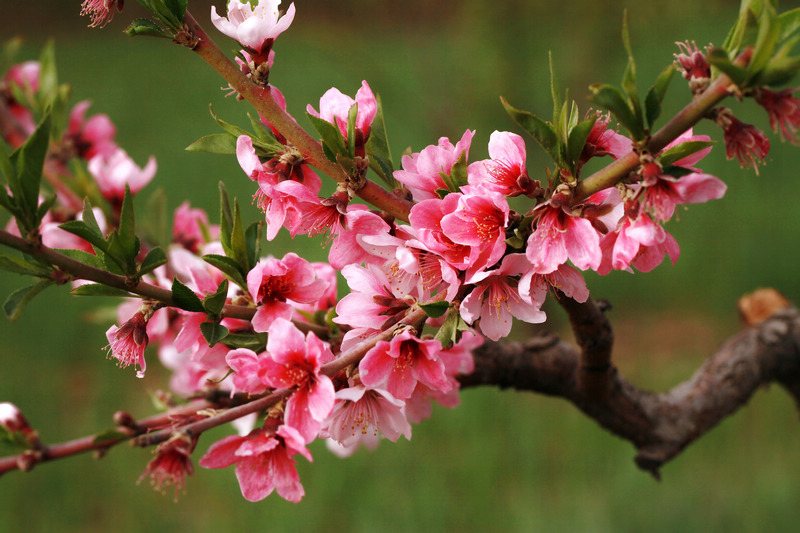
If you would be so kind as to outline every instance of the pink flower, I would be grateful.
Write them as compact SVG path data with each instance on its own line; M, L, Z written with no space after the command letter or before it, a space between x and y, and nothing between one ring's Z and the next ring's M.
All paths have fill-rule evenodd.
M338 233L334 239L329 254L329 263L335 270L340 270L349 264L357 264L371 259L370 255L361 244L361 239L367 236L382 235L388 235L391 228L381 217L359 206L354 205L350 208L345 216L346 224Z
M124 197L126 184L130 187L131 194L136 194L151 181L157 170L156 159L152 155L144 169L138 167L123 149L119 148L109 155L97 154L88 162L88 170L96 180L101 193L108 201L121 203Z
M694 41L690 42L676 42L680 50L680 54L673 54L678 64L678 70L686 80L693 81L695 80L707 82L711 76L711 69L705 55L698 48Z
M581 166L593 157L600 157L608 155L614 159L618 159L624 156L632 150L632 142L631 140L615 131L608 128L610 120L610 114L602 115L597 111L598 118L595 122L585 144L580 157L579 162Z
M386 390L374 388L368 389L362 385L355 385L339 390L336 394L336 403L326 423L328 436L346 448L355 448L363 440L371 441L378 438L378 433L394 443L402 435L409 441L411 437L411 427L403 412L404 402L397 399Z
M27 435L32 433L33 431L27 420L18 407L12 403L8 402L0 402L0 427L12 433L20 432Z
M360 379L367 388L383 387L395 398L403 400L410 397L417 383L420 382L432 388L446 392L453 388L444 372L444 364L438 354L441 350L441 342L434 340L421 340L406 330L393 338L390 342L380 341L369 351L359 364Z
M723 197L727 187L723 182L713 175L693 173L677 178L661 173L661 167L654 163L645 164L642 184L645 188L643 194L642 207L646 212L650 213L657 222L663 222L669 220L674 213L676 205L690 203L702 203Z
M78 156L88 160L99 154L105 156L112 156L118 147L114 141L116 129L107 115L103 114L95 115L86 120L85 115L91 102L87 100L76 104L70 114L68 132L64 135L73 146Z
M333 409L335 392L332 382L328 376L319 373L322 365L332 360L333 355L328 345L311 333L304 337L301 331L287 320L277 319L271 328L267 343L267 356L259 359L258 375L265 385L275 388L297 387L286 403L285 423L295 429L308 443L315 438L325 419Z
M254 9L250 3L233 0L229 0L227 8L227 17L222 17L217 14L216 7L212 6L211 15L212 22L220 32L237 41L243 46L259 56L267 56L275 39L289 27L295 15L295 6L292 2L284 16L280 16L278 9L281 0L259 0L257 5ZM268 58L264 57L257 62L263 62Z
M519 279L519 292L521 297L539 307L544 304L548 291L552 288L561 292L566 296L582 303L588 299L589 293L583 276L575 269L565 264L560 266L557 270L548 274L536 274L532 268Z
M210 227L208 216L205 211L199 208L190 208L189 200L185 201L175 210L174 215L172 231L172 238L173 242L177 243L187 250L196 254L200 252L200 246L206 242L206 236L203 231L208 232L208 237L214 238L213 232L218 233L219 227Z
M121 12L123 8L124 0L84 0L82 6L81 15L89 16L91 20L89 27L103 27L113 19L115 9Z
M479 186L506 196L517 196L523 194L532 194L538 187L538 182L530 179L526 169L526 151L523 139L517 134L506 132L495 131L491 134L488 147L490 159L472 163L468 168L468 181L470 185Z
M344 324L354 328L367 328L373 330L378 330L393 324L402 319L405 313L417 298L416 285L412 280L405 285L397 283L397 279L389 279L382 269L369 263L366 267L352 264L343 268L341 272L347 281L350 291L336 306L337 316L332 320L339 324Z
M148 337L146 329L147 319L141 310L119 328L114 324L107 330L106 335L109 342L109 355L118 360L119 367L126 367L131 364L137 365L141 369L135 374L139 378L143 378L146 368L146 362L144 356L144 352L148 342Z
M582 270L597 268L602 258L602 253L600 249L600 236L589 220L567 213L561 207L547 206L538 220L536 229L528 239L526 253L528 259L534 267L536 273L545 274L552 272L569 259L577 267Z
M457 198L457 204L451 212L443 216L440 222L442 231L452 242L471 247L469 272L473 272L493 266L506 252L506 227L509 221L509 207L505 197L500 193L476 187L466 186L463 194L450 194Z
M299 502L304 495L304 489L300 483L293 457L298 453L304 456L307 460L312 461L310 453L304 444L302 436L292 427L284 425L275 431L271 428L256 430L244 437L232 435L213 444L198 463L205 468L225 468L236 463L236 474L243 496L249 501L261 501L275 490L281 497L292 502Z
M602 245L604 254L603 261L597 271L601 276L609 273L611 269L626 270L632 266L643 272L647 272L653 269L661 263L667 254L675 265L681 251L675 239L645 213L641 213L633 220L627 215L622 221L617 231L610 233L604 237Z
M510 254L504 258L500 268L475 274L467 283L475 284L475 288L463 299L460 309L461 316L468 324L474 324L480 319L478 325L481 332L492 340L497 340L509 334L514 317L530 323L540 323L546 321L546 315L535 305L521 297L515 277L531 267L523 254Z
M455 242L446 234L442 225L445 216L454 212L458 206L462 195L458 193L450 193L443 199L434 198L421 201L412 207L409 217L410 223L416 232L418 240L429 250L443 257L449 265L459 270L465 270L474 264L480 250L467 245Z
M263 259L248 273L247 280L248 289L255 303L260 305L252 321L254 331L267 332L277 318L290 319L292 315L292 307L287 301L302 303L313 303L320 299L328 286L328 282L316 279L315 270L307 261L292 253L288 253L281 259Z
M421 152L402 157L401 161L403 170L394 171L394 177L405 186L412 194L414 200L438 199L437 189L448 189L440 174L450 175L453 166L463 153L468 156L470 145L475 132L468 129L454 147L447 137L440 137L437 145L431 145L425 148Z
M743 123L735 117L729 109L723 108L716 112L715 122L723 128L726 148L726 154L728 159L736 157L743 168L752 167L757 171L759 163L763 162L769 151L770 147L769 141L761 130L750 124Z
M787 139L794 144L798 144L797 131L800 126L800 100L792 95L799 89L791 88L778 91L772 91L763 87L756 89L755 96L757 103L763 107L767 112L769 117L770 125L773 131L778 132L780 127L780 134L782 139Z
M169 440L159 445L156 451L157 455L148 464L145 470L141 475L137 483L149 475L151 485L160 492L165 493L168 486L172 485L174 489L174 498L177 502L178 492L183 489L185 493L185 477L193 474L193 465L191 459L191 455L197 443L197 437L193 438L181 438Z
M356 149L361 148L370 136L372 122L377 112L377 101L367 82L362 80L362 85L356 94L355 100L334 88L329 89L320 99L320 109L319 113L309 104L307 108L308 113L337 126L343 137L349 142L354 142ZM347 139L348 115L351 108L357 103L357 113L355 122L356 134L356 140ZM356 155L365 155L357 152Z

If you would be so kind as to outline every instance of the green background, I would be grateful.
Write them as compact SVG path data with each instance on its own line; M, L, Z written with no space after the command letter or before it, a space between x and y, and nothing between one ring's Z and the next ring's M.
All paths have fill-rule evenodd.
M384 444L343 461L327 453L321 443L312 444L313 465L299 459L298 469L307 494L301 504L289 504L274 495L258 504L242 499L232 470L198 470L177 503L135 482L152 453L120 445L99 462L88 455L41 465L29 474L12 472L0 479L0 531L228 531L232 530L457 531L744 531L787 530L798 522L797 495L800 491L797 413L786 393L773 386L665 467L661 484L634 468L632 446L611 436L561 400L491 389L464 391L458 410L436 409L432 418L414 427L413 441ZM547 117L550 111L547 53L552 51L561 85L586 109L587 84L620 80L624 57L620 36L623 9L627 8L642 91L676 52L674 41L721 42L738 9L734 1L501 2L481 0L455 2L351 0L347 2L298 1L295 23L278 41L271 81L286 94L289 110L305 127L304 110L333 85L351 96L364 78L382 98L395 161L408 145L417 151L444 135L457 140L467 128L477 130L469 158L484 159L488 137L494 129L518 131L498 102L501 94L514 105ZM665 264L649 274L585 275L594 296L612 301L619 368L637 384L663 390L686 378L723 339L739 329L735 305L739 296L761 286L773 286L795 302L800 294L797 272L800 184L797 178L800 151L772 136L773 149L759 176L726 160L721 144L703 162L703 169L722 178L729 186L725 200L683 209L667 227L682 246L677 266ZM0 20L0 39L23 35L25 59L34 58L48 35L55 35L61 80L72 84L74 101L92 98L90 113L106 112L120 129L116 140L142 165L151 153L160 163L157 178L140 194L139 206L159 186L168 194L170 211L185 199L216 214L216 183L222 179L253 221L260 215L249 203L254 187L231 157L187 153L182 148L217 129L208 113L209 102L224 119L246 125L247 104L223 97L218 76L190 52L162 40L129 38L119 33L142 9L132 0L105 30L87 29L76 1L46 7L13 2L16 16ZM110 300L73 298L61 287L36 300L16 324L0 319L0 400L17 403L47 443L63 441L107 428L113 412L123 407L138 417L153 412L147 393L166 386L168 376L151 352L145 381L104 359L105 332L113 316L97 309ZM326 257L318 241L280 237L266 251L280 257L291 248L312 259ZM235 43L218 34L208 20L209 2L192 1L189 8L223 48L232 51ZM676 77L667 96L666 110L676 110L689 99L686 84ZM532 141L528 143L530 175L542 179L547 161ZM732 102L738 117L768 127L762 110ZM550 305L548 326L568 336L560 308ZM27 281L8 273L0 274L1 295L23 285ZM199 452L228 431L221 428L201 441ZM696 129L721 142L721 134L709 123ZM1 0L6 14L12 2Z

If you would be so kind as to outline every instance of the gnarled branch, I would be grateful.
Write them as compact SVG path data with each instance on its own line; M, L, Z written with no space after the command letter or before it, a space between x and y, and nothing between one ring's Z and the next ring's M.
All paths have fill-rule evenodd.
M506 343L488 342L475 351L476 371L460 378L462 386L493 385L561 397L571 402L589 417L614 434L632 443L637 448L636 465L658 478L660 467L676 456L687 446L745 404L759 387L775 382L786 388L800 407L800 313L795 307L778 304L769 317L727 339L701 366L690 379L661 394L640 389L630 383L610 365L603 395L598 395L594 388L582 386L582 375L589 350L584 344L583 351L553 336L539 337L525 343ZM595 313L594 327L605 328L606 320ZM567 309L573 322L579 310Z

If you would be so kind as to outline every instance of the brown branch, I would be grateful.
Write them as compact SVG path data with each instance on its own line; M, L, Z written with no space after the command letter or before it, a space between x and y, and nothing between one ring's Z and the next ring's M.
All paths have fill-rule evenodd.
M800 314L794 306L776 310L771 317L732 336L709 357L690 379L661 394L636 388L611 368L605 396L599 399L580 385L582 351L554 337L536 338L524 344L488 342L475 352L476 371L471 375L460 377L462 386L493 385L561 397L571 402L588 416L614 434L632 443L637 448L636 465L658 478L660 467L676 456L687 446L744 405L759 387L775 382L786 388L800 407Z

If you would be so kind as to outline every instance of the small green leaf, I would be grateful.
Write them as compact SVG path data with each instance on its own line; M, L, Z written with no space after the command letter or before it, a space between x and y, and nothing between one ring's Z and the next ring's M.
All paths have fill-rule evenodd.
M347 133L347 138L348 154L351 158L355 158L355 135L356 121L358 110L358 104L354 103L350 108L348 112Z
M227 192L223 182L219 181L220 201L220 241L226 255L230 256L234 256L231 246L231 231L233 227L233 217Z
M551 157L556 162L559 158L557 137L553 125L526 111L519 110L511 106L505 99L501 97L501 101L506 111L516 123L534 138L537 142Z
M562 106L560 91L556 75L552 52L548 52L548 58L549 64L551 97L553 102L553 124L558 122ZM519 123L516 118L512 117L513 119ZM520 124L524 129L524 125ZM503 99L505 107L505 101Z
M201 332L209 347L213 347L216 344L224 339L228 335L229 331L228 329L217 322L204 322L200 324Z
M575 175L580 157L586 144L586 142L597 119L597 114L586 120L581 122L570 130L567 145L566 163L573 175Z
M744 85L749 76L749 74L747 70L732 63L723 49L713 48L707 55L707 59L709 63L717 68L724 73L736 84L740 86Z
M71 294L78 296L100 296L123 297L131 298L136 296L122 289L117 288L97 283L92 283L88 284L84 284L72 289Z
M162 249L158 247L154 247L148 252L139 269L138 275L140 276L148 273L168 262L168 258Z
M0 254L0 269L19 274L40 277L50 277L50 270L40 265L26 261L23 259L3 254Z
M419 307L423 309L428 316L432 318L438 318L444 315L450 307L450 302L444 301L438 301L436 302L427 303L423 304L419 304Z
M667 167L680 160L704 149L711 147L714 143L710 141L688 141L672 147L661 154L659 158L659 161L662 167Z
M8 182L25 216L29 229L34 229L36 215L38 208L39 193L42 174L45 159L49 145L50 128L51 124L50 115L46 115L34 132L26 141L11 157L11 161L16 167L18 180L16 191L13 182Z
M747 68L751 77L755 75L765 67L773 55L781 36L781 25L777 23L775 9L769 2L765 2L762 8L759 20L759 30L752 57L748 63Z
M7 151L6 150L6 144L0 138L0 172L7 183L17 180L16 170L10 159ZM5 190L3 190L4 194Z
M36 96L39 106L42 111L46 109L57 97L58 89L58 84L55 54L55 43L51 38L43 48L39 60L40 65L39 82L39 89Z
M237 200L234 200L234 215L233 226L231 231L230 244L234 259L238 262L241 267L242 271L248 272L251 268L245 235Z
M139 251L139 244L136 234L134 210L131 192L129 187L126 183L125 189L125 193L121 210L118 234L120 244L124 253L123 256L129 264L133 264Z
M82 250L72 249L55 249L55 251L70 258L85 264L89 266L103 270L105 270L106 266L103 260L96 255Z
M333 162L336 155L346 155L349 153L344 139L338 127L330 123L307 112L306 114L313 126L320 135L324 144L334 156Z
M641 120L634 114L625 97L619 89L607 84L594 84L589 87L592 94L590 98L593 102L603 108L608 110L614 115L618 122L630 132L634 140L641 140L644 136L644 129Z
M244 277L246 273L243 273L239 264L234 260L228 257L214 254L210 254L202 257L202 259L211 265L217 268L227 275L232 281L245 290L248 288Z
M130 36L147 36L171 39L173 39L173 35L163 29L156 23L148 19L135 19L124 32L125 33Z
M267 338L267 333L243 334L232 334L230 333L224 337L224 345L234 348L246 348L255 351L259 351L265 349Z
M181 309L192 312L203 312L205 311L201 300L194 292L176 278L173 279L172 290L173 298L175 305Z
M203 299L202 304L205 310L208 314L216 317L220 315L226 302L229 284L227 280L223 280L223 281L215 292L211 294L209 294Z
M43 279L33 285L19 289L10 294L6 300L3 307L5 313L9 320L13 322L17 320L28 303L39 293L51 285L55 283L52 279Z
M246 130L240 127L227 122L220 119L213 110L213 106L209 104L209 110L212 116L219 126L224 130L238 139L238 137L243 136L250 136L250 133Z
M466 156L466 151L462 151L457 160L452 166L449 174L442 172L439 174L445 184L448 188L450 192L459 192L461 187L468 184Z
M676 70L675 65L669 65L658 76L654 85L649 89L645 100L646 116L648 127L652 130L655 122L661 112L661 104L671 81Z
M59 227L64 230L80 237L87 241L98 249L104 251L108 251L108 244L104 236L99 231L92 228L84 221L74 220L76 221L70 221L60 225Z
M200 152L216 154L231 155L236 153L237 137L231 135L227 133L221 133L204 136L185 148L186 151L193 152Z
M370 136L366 144L366 150L370 160L370 167L390 188L394 189L398 187L398 182L393 178L394 167L389 146L380 95L376 95L377 107L376 115L372 123Z
M458 308L453 307L449 311L442 325L437 332L434 339L440 341L443 349L449 349L458 339L459 334L458 327L460 319Z
M261 239L263 231L264 222L253 222L248 227L245 233L245 237L248 261L248 272L257 264L261 254Z

